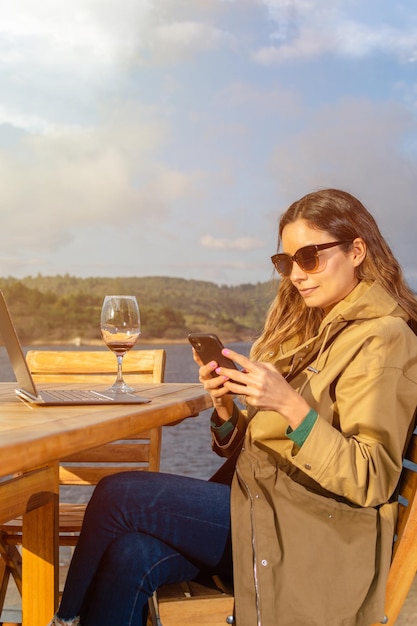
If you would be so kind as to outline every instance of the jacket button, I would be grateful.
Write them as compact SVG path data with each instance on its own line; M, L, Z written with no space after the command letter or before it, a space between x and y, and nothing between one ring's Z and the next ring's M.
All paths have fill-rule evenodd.
M311 470L311 465L307 463L305 465L305 469L307 470Z
M267 566L268 564L267 560L265 559L264 558L261 562L261 563L263 566Z

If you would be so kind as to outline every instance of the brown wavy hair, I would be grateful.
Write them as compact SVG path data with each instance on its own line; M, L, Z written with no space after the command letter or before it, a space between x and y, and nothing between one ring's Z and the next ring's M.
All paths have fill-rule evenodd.
M365 241L367 248L366 258L356 270L358 280L377 281L390 293L409 315L413 329L417 331L417 300L405 280L400 266L382 235L374 218L359 200L347 192L336 189L326 189L310 193L293 203L279 219L278 250L285 226L299 219L305 220L312 228L329 233L335 241L352 241L359 236ZM326 313L320 308L308 307L289 278L281 277L277 294L269 309L263 331L252 347L251 358L267 361L276 353L283 341L294 337L299 345L314 335ZM346 244L345 251L349 248L350 244Z

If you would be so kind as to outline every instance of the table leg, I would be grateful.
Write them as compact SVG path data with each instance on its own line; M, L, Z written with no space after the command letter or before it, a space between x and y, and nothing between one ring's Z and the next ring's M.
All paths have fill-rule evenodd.
M57 607L58 583L58 553L57 534L54 530L57 516L55 502L51 501L23 515L22 569L22 626L47 626Z
M22 535L22 626L46 626L56 610L58 598L58 500L59 496L58 467L57 463L50 466L37 469L15 477L0 485L0 518L2 522L15 518L23 514Z

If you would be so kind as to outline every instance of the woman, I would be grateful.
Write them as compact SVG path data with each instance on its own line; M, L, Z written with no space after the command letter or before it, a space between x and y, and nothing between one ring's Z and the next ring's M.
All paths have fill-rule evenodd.
M289 207L279 222L279 242L284 250L271 258L282 278L263 331L252 349L250 359L228 349L223 352L243 368L240 372L217 367L215 362L200 366L200 379L212 396L215 409L212 419L213 449L225 458L240 452L231 489L229 485L161 474L129 473L106 479L98 486L88 508L81 537L72 561L59 613L52 623L88 626L141 625L147 598L159 584L192 578L202 571L219 570L227 573L231 563L229 532L231 518L237 626L368 626L384 617L384 596L396 517L395 490L401 470L402 456L417 403L417 338L409 326L417 324L417 302L405 283L400 268L371 215L357 199L343 191L328 189L307 195ZM241 411L232 399L235 394L246 401L247 411Z

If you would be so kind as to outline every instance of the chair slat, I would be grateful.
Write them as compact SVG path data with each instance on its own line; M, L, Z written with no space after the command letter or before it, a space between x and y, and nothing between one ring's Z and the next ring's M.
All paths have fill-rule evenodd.
M116 359L112 351L36 351L32 350L27 353L26 358L33 376L36 383L61 382L86 382L98 384L114 382L116 371ZM165 367L165 350L132 350L127 353L123 360L124 374L133 384L151 382L163 382L163 375Z
M416 433L414 433L411 439L409 447L407 451L406 456L405 458L411 462L417 465L417 438Z
M65 467L60 470L60 475L62 478L62 484L69 487L79 485L90 486L95 485L102 479L110 474L114 474L129 471L148 471L148 464L141 465L137 464L127 465L112 465L111 467L103 465L104 466L85 466Z
M69 456L62 460L60 464L65 464L73 462L81 463L86 462L93 463L123 463L121 462L131 463L136 461L141 463L149 461L150 451L150 439L146 443L138 439L137 443L116 443L98 447Z

